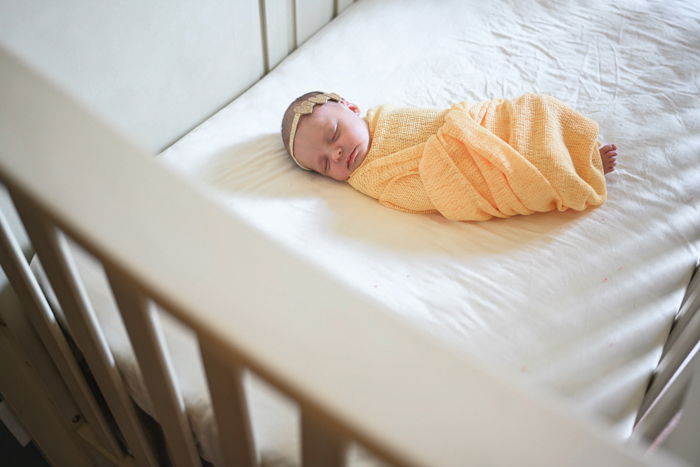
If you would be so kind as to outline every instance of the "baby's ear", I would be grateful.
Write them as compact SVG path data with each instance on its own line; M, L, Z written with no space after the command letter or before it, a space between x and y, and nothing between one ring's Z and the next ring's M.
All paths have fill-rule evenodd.
M340 102L357 115L360 115L360 110L358 106L346 100L343 100Z

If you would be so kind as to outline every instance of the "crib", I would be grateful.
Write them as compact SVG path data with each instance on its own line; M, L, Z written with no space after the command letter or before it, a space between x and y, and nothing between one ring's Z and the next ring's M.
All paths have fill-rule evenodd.
M0 319L3 360L0 396L52 465L325 466L699 465L700 408L700 273L700 97L696 75L700 70L700 9L684 2L555 3L545 0L492 2L368 0L273 0L102 5L76 0L62 5L0 5L0 181L3 185L0 260L5 277ZM550 213L478 223L454 223L433 215L413 215L392 211L338 183L299 171L285 155L278 132L282 111L294 97L312 89L340 92L365 108L386 102L442 108L457 100L515 96L532 91L552 94L600 122L602 135L623 148L619 170L608 178L609 200L600 208L580 213Z

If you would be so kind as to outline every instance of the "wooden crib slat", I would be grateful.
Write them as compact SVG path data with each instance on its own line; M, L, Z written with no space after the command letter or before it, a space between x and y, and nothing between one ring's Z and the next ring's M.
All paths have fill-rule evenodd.
M697 348L700 337L700 279L700 274L696 273L694 279L691 283L668 339L653 378L648 388L638 412L637 420L640 419L661 394L679 369L688 362Z
M259 0L259 9L262 35L263 57L267 72L279 63L301 43L317 30L352 4L354 0Z
M662 358L673 348L676 341L686 328L691 320L700 313L700 265L696 268L680 307L673 326L664 347Z
M139 465L157 466L157 462L151 446L135 411L134 406L127 393L108 346L90 306L65 244L65 240L57 229L41 216L38 210L19 193L10 189L10 194L31 241L35 248L76 340L115 419L128 444L129 449Z
M306 412L302 409L301 425L302 463L303 467L340 467L345 466L347 443L329 430Z
M693 375L692 370L699 359L698 358L700 347L700 343L698 343L683 365L663 388L658 397L654 399L649 407L635 425L633 435L633 439L638 440L642 439L648 442L655 440L677 415L683 403L683 398L689 383Z
M19 246L11 232L5 217L0 210L0 263L21 304L26 311L34 327L69 389L82 415L86 418L98 441L111 455L121 457L122 453L98 405L93 393L89 388L81 371L76 362L61 330Z
M334 0L296 0L295 3L297 44L303 43L332 19L334 12Z
M299 30L298 9L297 0L291 0L291 18L290 23L292 38L292 50L297 49L300 43L299 40Z
M675 375L692 357L694 352L697 352L698 342L700 339L700 312L689 323L685 328L676 341L673 346L660 361L655 374L648 389L643 402L638 413L642 416L660 395Z
M336 15L340 13L354 2L354 0L335 0Z
M265 30L264 43L267 47L267 64L269 70L274 67L280 62L291 52L296 48L294 12L294 4L293 0L259 0L260 7L261 21L264 25Z
M252 428L243 383L243 368L233 362L222 362L217 356L217 352L199 338L200 347L218 430L218 437L224 465L228 467L252 467L256 465L256 453L254 445Z
M140 369L158 421L163 430L166 441L166 447L172 464L177 467L192 467L202 465L193 438L192 431L187 418L185 405L177 386L176 377L169 358L165 341L159 322L158 312L146 297L117 272L106 266L105 270L138 361Z
M263 74L267 74L270 69L270 49L268 27L266 8L266 0L259 0L258 5L259 16L260 22L261 40L263 64Z
M689 387L685 396L685 400L680 417L680 421L666 438L660 441L661 445L676 455L688 461L689 465L700 465L700 446L698 446L698 433L700 433L700 359L696 358L694 364L692 371L693 375L692 379L689 383Z

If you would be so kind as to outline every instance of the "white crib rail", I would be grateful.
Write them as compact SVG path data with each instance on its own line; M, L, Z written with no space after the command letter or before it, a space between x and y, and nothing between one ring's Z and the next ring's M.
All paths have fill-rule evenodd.
M165 340L162 333L157 312L144 296L134 286L132 282L122 276L118 271L107 268L110 285L113 292L138 360L139 366L158 419L163 427L169 457L174 467L191 467L199 464L199 458L187 418L185 405L177 386L176 379L166 348Z
M408 326L377 305L329 277L211 201L195 187L178 178L99 121L5 51L0 49L0 170L0 179L31 213L52 229L59 228L102 261L121 291L121 304L146 324L147 296L195 331L203 347L217 411L221 410L222 365L252 370L298 402L304 415L304 465L342 464L343 446L355 440L389 462L399 465L559 465L580 466L682 465L662 454L643 455L638 447L621 445L608 436L605 426L572 414L560 401L540 394L517 380L508 380L483 368L478 361ZM115 411L129 409L107 354L89 361ZM184 431L176 395L157 412L165 431ZM153 338L149 343L135 343L140 360L168 358ZM128 412L120 423L132 453L140 445L140 433L132 434ZM182 460L177 446L167 446L178 465L196 464L188 446ZM275 262L260 261L256 251L274 252ZM51 250L35 244L42 258L52 256ZM148 383L150 398L159 397L152 383ZM309 293L309 283L324 293ZM229 431L220 423L219 431L225 437ZM76 298L63 291L67 303ZM95 327L81 334L99 333ZM96 338L95 352L102 352ZM150 458L146 446L142 458ZM238 416L247 425L246 414ZM251 456L244 445L243 456ZM136 300L134 308L126 300Z
M156 466L157 462L132 402L128 395L123 381L118 373L113 357L84 292L79 278L72 263L65 240L59 230L42 216L36 206L20 192L10 188L11 196L29 236L41 260L70 326L82 348L88 363L112 413L128 444L129 448L140 465Z
M252 467L257 464L250 417L243 386L243 367L231 361L221 361L220 357L214 352L210 351L205 338L199 338L201 353L210 390L218 430L220 449L226 466Z
M22 252L12 233L4 215L0 211L0 262L14 290L39 336L56 366L73 395L80 410L89 422L92 430L99 443L109 456L119 456L121 450L95 398L72 355L71 351L53 314L41 291L36 279L31 272Z

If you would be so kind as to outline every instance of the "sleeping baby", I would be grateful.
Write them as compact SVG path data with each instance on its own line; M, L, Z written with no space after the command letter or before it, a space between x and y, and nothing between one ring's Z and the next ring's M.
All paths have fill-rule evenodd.
M448 219L463 221L477 221L557 210L583 210L591 206L600 206L606 199L605 174L614 170L617 154L616 145L599 146L597 124L549 96L528 94L512 100L499 99L480 102L461 102L448 109L404 108L385 105L370 109L363 119L357 106L333 93L311 92L301 96L291 103L284 115L282 123L282 138L289 154L299 167L348 183L354 188L391 208L414 213L438 212Z

